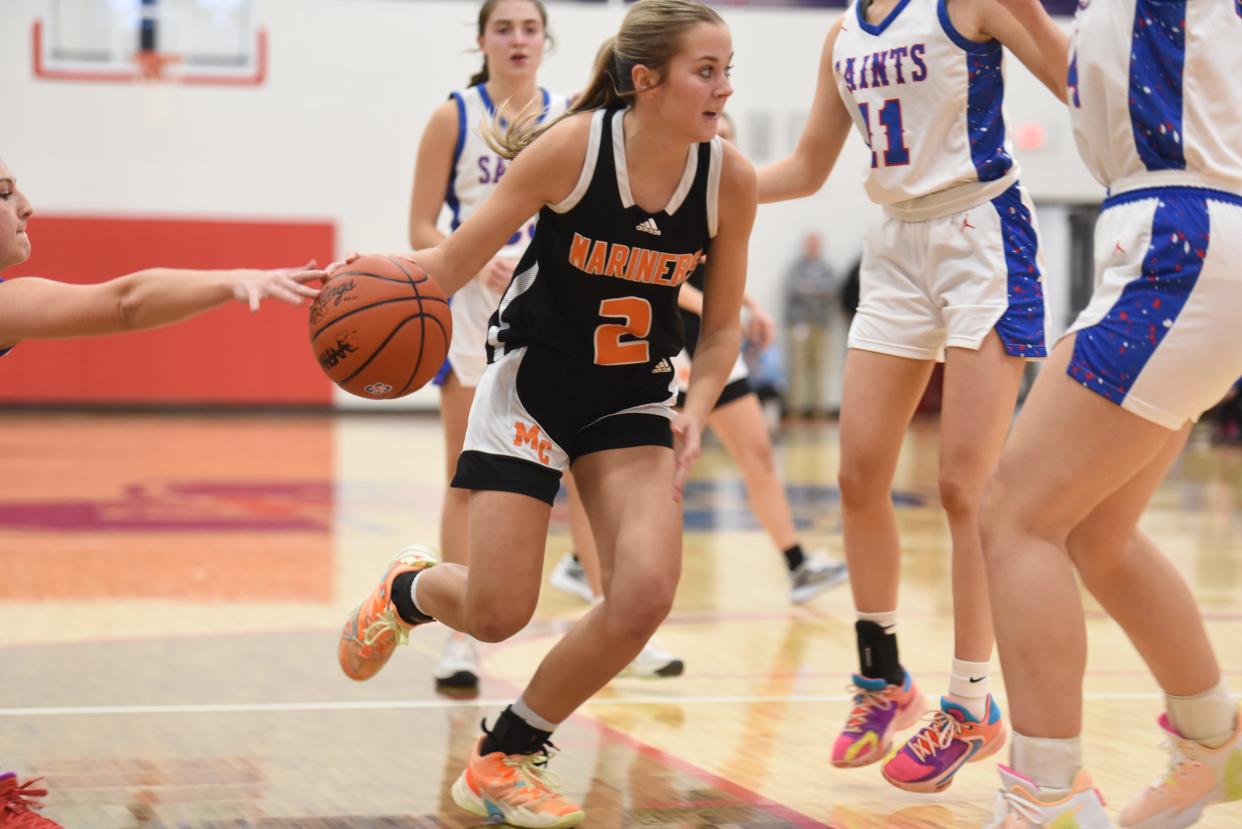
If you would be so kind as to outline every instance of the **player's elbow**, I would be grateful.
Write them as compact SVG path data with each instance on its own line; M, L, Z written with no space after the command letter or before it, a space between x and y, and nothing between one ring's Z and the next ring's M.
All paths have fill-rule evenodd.
M817 154L805 158L803 165L803 173L799 179L802 186L799 193L799 197L808 197L819 191L826 182L832 167L832 159L825 155Z
M808 197L816 193L826 181L831 165L817 153L801 148L791 157L790 174L786 191L783 195L785 199L796 199Z
M409 243L412 249L416 250L435 246L440 239L436 231L434 223L419 219L411 221L409 228Z
M143 303L141 284L138 278L142 274L135 274L131 276L113 280L106 286L105 302L114 308L119 331L129 331L141 328L140 319Z

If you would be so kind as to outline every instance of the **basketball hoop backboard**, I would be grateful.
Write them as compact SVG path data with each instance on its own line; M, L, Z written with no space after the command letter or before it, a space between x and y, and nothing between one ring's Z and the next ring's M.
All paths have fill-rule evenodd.
M34 77L51 81L112 82L165 81L190 84L229 85L261 85L267 77L266 33L254 24L250 0L46 0L46 15L34 23L32 36Z

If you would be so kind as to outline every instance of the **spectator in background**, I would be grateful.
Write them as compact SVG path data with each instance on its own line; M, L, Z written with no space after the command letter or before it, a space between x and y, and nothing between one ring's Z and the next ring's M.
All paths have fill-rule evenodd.
M786 328L788 332L789 362L787 412L808 417L821 416L827 414L826 384L828 369L826 357L832 304L837 301L837 277L822 258L822 241L817 233L812 232L805 237L800 258L791 267L786 278L784 303Z

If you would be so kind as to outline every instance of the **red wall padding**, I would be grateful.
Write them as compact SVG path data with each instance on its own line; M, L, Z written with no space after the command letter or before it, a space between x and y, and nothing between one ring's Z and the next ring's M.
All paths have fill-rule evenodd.
M306 329L306 310L269 299L257 315L235 302L169 328L110 337L22 343L0 361L0 401L50 402L274 404L331 404L331 386L312 356ZM34 253L29 261L4 273L6 279L31 274L76 283L95 282L152 266L195 268L274 267L300 265L313 257L326 266L335 251L333 223L46 216L36 214L28 225Z

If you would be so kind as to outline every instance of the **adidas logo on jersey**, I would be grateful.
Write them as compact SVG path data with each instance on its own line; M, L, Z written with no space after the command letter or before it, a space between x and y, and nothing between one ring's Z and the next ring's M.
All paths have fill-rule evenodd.
M663 235L652 217L635 226L637 230L657 236Z
M666 358L662 358L651 371L652 374L672 373L673 369L668 359Z

